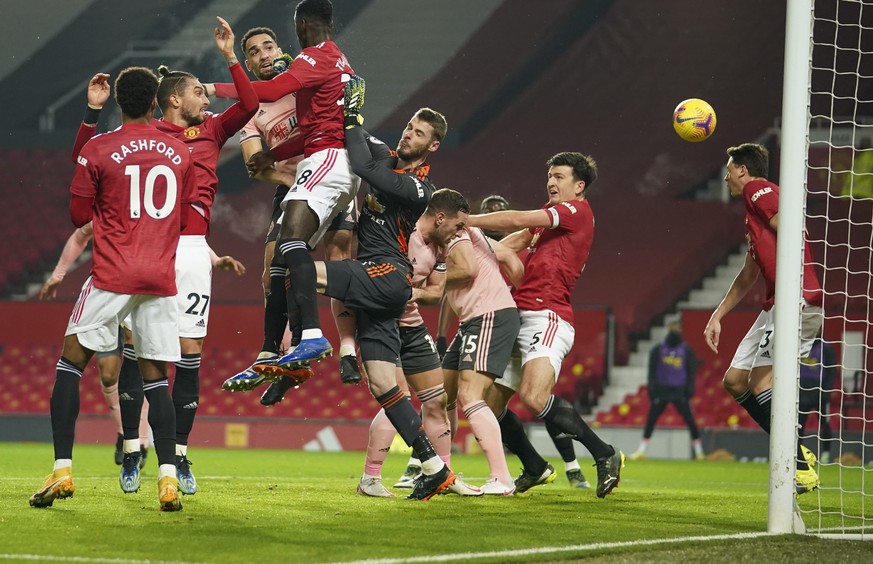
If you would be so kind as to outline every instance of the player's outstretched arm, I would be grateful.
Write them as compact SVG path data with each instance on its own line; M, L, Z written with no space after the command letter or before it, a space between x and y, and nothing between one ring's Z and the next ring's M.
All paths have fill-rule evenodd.
M467 226L476 227L486 230L501 231L515 231L526 228L550 228L554 227L552 216L545 209L528 211L508 210L483 214L469 215Z

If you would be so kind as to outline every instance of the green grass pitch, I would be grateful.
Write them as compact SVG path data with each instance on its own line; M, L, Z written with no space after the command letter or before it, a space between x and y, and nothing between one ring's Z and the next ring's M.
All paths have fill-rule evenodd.
M74 468L76 495L47 509L30 509L28 499L51 469L52 450L49 444L2 443L0 451L0 561L133 562L344 562L364 560L387 562L471 561L480 562L553 562L557 561L616 562L869 562L873 544L863 541L825 540L801 535L663 543L663 539L765 532L767 519L767 465L728 462L656 461L627 462L619 489L602 501L592 491L570 489L560 460L550 460L560 472L556 482L510 498L465 498L442 495L426 503L403 501L401 489L395 499L369 498L354 495L363 464L363 452L332 453L268 450L192 449L190 455L200 488L196 495L183 497L184 511L170 514L158 512L155 458L150 456L139 493L126 495L120 491L110 446L76 446ZM487 478L487 466L483 456L454 455L453 466L469 483L480 484ZM869 500L873 486L863 470L845 471L825 467L822 478L842 479L844 488L864 489ZM405 468L406 456L391 454L383 470L389 488ZM827 489L821 494L824 507L838 509L839 492ZM866 516L869 536L873 509L870 502L862 509L860 494L852 510ZM799 498L801 509L814 508L818 493ZM580 459L587 478L596 479L589 459ZM830 527L841 521L834 515L821 524ZM510 457L510 467L518 466L516 458Z

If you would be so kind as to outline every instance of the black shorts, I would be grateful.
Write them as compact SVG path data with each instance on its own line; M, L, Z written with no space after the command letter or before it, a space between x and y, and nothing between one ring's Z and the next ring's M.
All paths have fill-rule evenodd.
M400 358L404 374L408 376L422 373L441 367L441 362L435 344L425 325L409 327L400 326L400 333L401 341Z
M265 243L274 242L277 240L280 226L279 219L282 214L281 204L290 188L284 185L278 185L276 188L272 204L271 220L268 231Z
M443 358L442 366L447 369L459 371L470 370L489 374L495 377L501 377L506 369L520 328L520 317L517 308L508 308L487 313L461 324L456 335Z
M341 300L347 308L355 310L357 321L356 337L361 350L362 360L382 360L399 364L401 346L398 322L404 311L412 292L406 265L389 261L379 263L370 261L364 262L350 260L332 261L324 263L327 270L327 287L325 295Z

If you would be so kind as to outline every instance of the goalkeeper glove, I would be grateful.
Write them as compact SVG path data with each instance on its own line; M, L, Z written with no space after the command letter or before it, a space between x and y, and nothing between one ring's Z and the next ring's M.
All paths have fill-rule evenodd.
M349 128L362 125L364 120L360 113L364 105L365 91L365 80L360 76L352 75L344 88L344 105L345 127Z
M293 58L290 54L284 53L278 57L273 60L272 65L274 71L278 74L283 72L287 70L292 66Z

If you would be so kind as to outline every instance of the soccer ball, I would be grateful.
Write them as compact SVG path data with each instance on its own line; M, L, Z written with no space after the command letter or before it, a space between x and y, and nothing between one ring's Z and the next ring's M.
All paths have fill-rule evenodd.
M696 98L683 100L675 109L673 115L673 126L677 134L683 139L690 142L700 142L710 137L714 131L717 123L716 115L712 107L706 101Z

